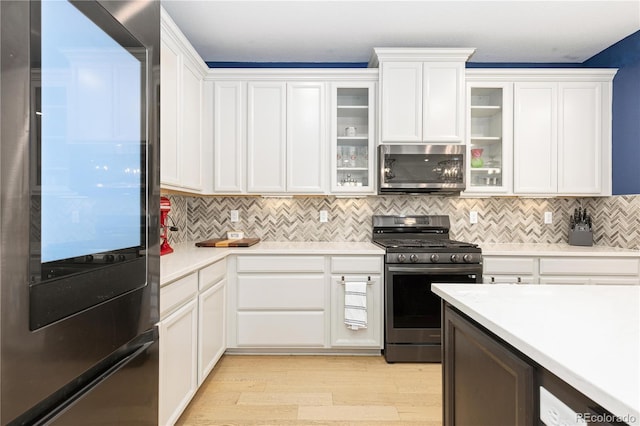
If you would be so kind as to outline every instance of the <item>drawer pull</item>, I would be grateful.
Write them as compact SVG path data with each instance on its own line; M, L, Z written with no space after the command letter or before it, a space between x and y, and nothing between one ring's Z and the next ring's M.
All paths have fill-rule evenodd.
M368 276L367 281L367 285L372 285L373 283L370 276ZM344 285L346 281L344 276L342 276L341 279L341 284Z

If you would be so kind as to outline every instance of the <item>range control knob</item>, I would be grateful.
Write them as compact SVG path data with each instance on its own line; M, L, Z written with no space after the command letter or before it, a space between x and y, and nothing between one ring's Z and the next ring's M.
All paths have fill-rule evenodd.
M450 258L452 263L454 263L458 262L459 258L458 260L459 256L456 254L452 254Z
M416 263L418 260L418 256L415 254L411 254L410 256L410 260L412 263Z
M397 256L397 260L401 263L405 261L406 260L406 256L404 254L400 254Z
M463 257L464 262L468 263L472 262L473 258L473 256L469 254L465 254Z
M434 253L430 257L431 262L433 263L437 263L439 260L439 255Z

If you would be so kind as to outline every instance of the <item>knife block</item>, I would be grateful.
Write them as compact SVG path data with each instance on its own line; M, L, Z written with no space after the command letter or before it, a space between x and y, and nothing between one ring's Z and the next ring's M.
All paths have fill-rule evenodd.
M579 226L575 226L577 228L569 230L569 245L578 246L593 246L593 232L587 229L583 229Z

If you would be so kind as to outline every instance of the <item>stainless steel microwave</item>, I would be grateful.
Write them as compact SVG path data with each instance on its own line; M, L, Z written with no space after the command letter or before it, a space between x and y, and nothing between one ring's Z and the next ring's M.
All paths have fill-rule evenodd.
M378 156L379 174L379 194L402 193L433 193L449 195L459 193L465 189L465 145L404 144L400 145L390 145L384 144L379 146Z

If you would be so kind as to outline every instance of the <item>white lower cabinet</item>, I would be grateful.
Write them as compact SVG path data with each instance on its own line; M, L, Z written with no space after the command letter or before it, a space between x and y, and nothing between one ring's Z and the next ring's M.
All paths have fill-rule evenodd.
M323 347L325 339L324 311L240 311L237 315L237 343L239 347Z
M631 257L619 258L614 257L604 258L586 258L572 257L570 258L540 258L539 271L541 284L604 284L635 285L640 284L640 259Z
M380 349L382 345L382 255L340 256L305 255L240 255L230 260L230 269L236 271L229 276L228 348L243 351L273 349L299 351L341 349ZM348 329L344 322L344 291L343 279L368 282L367 293L368 327L357 330Z
M158 325L160 336L159 377L159 425L174 425L195 394L198 388L213 368L226 349L225 323L226 317L226 258L163 286L160 292L160 321Z
M323 347L325 343L325 311L326 299L324 271L324 258L320 256L278 256L258 255L256 256L237 256L237 264L235 318L235 331L231 340L237 347Z
M159 329L160 336L159 419L159 425L171 425L175 423L194 395L198 387L197 368L197 352L198 306L195 300L192 300L160 322Z
M275 273L264 272L253 275L242 275L238 277L237 290L238 299L237 310L237 346L263 347L267 346L274 347L282 346L291 347L322 347L324 343L324 310L325 300L323 275L318 273L299 274Z
M483 255L483 283L562 284L577 284L592 285L596 284L625 285L640 285L640 258L633 256L613 256L609 255L595 256L499 256Z
M382 280L380 275L331 275L331 305L332 309L331 328L331 345L337 347L380 347L382 332ZM345 325L345 282L367 282L367 295L366 299L367 317L367 327L354 330Z
M226 349L225 315L226 311L225 306L226 279L203 292L199 296L199 324L198 349L198 383L200 386L207 376L211 371Z
M535 283L537 272L537 259L532 257L508 256L483 256L483 282L492 284L497 283L517 283L530 284Z

